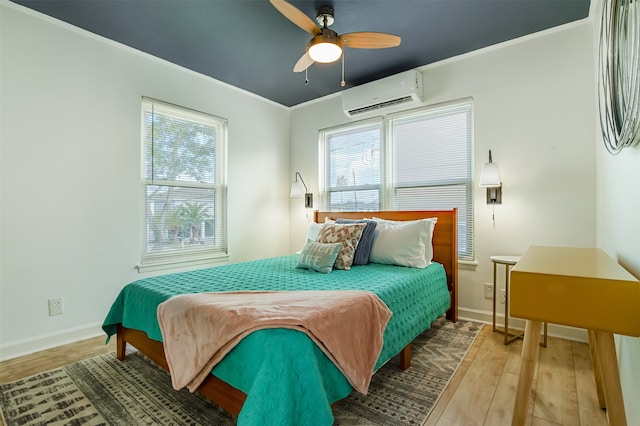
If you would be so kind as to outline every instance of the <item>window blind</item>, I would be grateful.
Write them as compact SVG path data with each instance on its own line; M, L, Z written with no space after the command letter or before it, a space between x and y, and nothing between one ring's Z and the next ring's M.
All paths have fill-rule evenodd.
M396 209L409 210L458 208L458 244L459 258L473 259L473 212L472 135L472 110L471 103L465 103L453 106L436 108L394 117L389 122L391 138L390 156L387 160L390 171L388 185L392 188L390 204Z
M199 112L153 100L144 97L142 104L142 134L143 156L142 180L145 190L144 228L141 250L142 264L172 264L206 259L227 253L226 234L226 194L224 162L226 139L226 120Z
M324 137L325 142L326 164L325 173L327 177L326 184L328 203L333 211L355 211L380 210L381 162L380 148L381 150L382 126L381 121L345 129L325 132Z

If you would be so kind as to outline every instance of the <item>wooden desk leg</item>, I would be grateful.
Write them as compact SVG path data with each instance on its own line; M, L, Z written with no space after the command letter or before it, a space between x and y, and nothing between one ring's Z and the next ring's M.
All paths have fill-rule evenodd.
M602 368L599 363L598 354L596 349L597 345L596 341L595 332L592 330L588 330L590 352L592 360L593 369L596 386L597 394L599 405L604 411L606 408L606 404L603 387L601 375Z
M612 333L599 331L594 331L588 335L593 335L595 338L597 357L600 370L600 377L602 382L606 404L609 423L616 426L623 426L627 425L624 405L614 341Z
M524 338L520 368L512 421L512 426L520 426L526 424L528 403L532 400L532 386L535 369L538 358L541 328L543 322L527 320L526 322Z

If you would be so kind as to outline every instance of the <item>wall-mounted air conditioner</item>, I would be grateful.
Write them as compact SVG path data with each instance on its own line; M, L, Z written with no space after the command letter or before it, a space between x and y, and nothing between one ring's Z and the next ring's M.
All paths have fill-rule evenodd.
M423 96L422 74L416 70L411 70L342 91L342 102L344 111L347 116L353 118L362 118L386 114L421 105Z

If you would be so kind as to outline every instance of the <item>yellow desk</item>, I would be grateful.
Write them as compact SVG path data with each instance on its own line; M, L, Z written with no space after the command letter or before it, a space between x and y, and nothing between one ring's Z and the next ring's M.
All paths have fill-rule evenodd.
M625 425L626 421L619 377L613 334L640 336L640 282L600 249L584 248L544 247L534 246L529 249L511 271L511 302L510 311L512 316L526 319L525 333L517 392L512 421L512 425L525 425L527 406L530 395L538 352L541 326L543 322L552 323L588 329L599 400L602 407L606 407L610 423L614 425Z

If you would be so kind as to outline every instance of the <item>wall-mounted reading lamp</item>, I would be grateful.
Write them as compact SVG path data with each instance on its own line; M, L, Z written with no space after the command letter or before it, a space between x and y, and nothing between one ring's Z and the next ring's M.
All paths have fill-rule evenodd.
M483 165L481 173L479 186L487 189L487 193L486 200L487 204L502 204L502 185L497 164L492 162L491 150L489 150L489 162Z
M296 198L304 196L305 200L305 208L313 208L313 194L308 192L308 189L301 176L299 172L296 172L295 177L295 181L291 184L290 197Z

